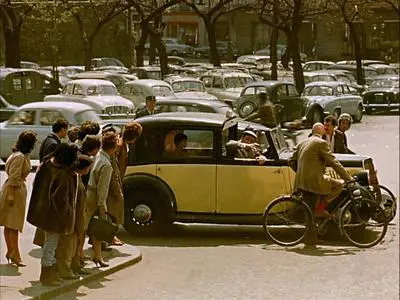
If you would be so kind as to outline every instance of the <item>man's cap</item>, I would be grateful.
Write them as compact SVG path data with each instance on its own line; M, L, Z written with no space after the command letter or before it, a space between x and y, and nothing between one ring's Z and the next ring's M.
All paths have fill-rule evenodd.
M146 101L156 101L156 99L154 95L150 95L146 97Z
M118 135L121 133L121 128L112 124L113 123L111 123L104 125L102 128L102 134L106 133L107 132L113 132Z
M243 137L245 135L249 135L255 137L253 138L257 138L257 137L256 133L250 130L245 130L243 133Z

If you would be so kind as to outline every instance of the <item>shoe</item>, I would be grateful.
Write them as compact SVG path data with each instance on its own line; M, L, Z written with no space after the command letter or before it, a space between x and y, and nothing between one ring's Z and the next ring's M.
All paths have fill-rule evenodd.
M120 246L124 245L124 242L119 239L116 237L114 237L113 242L112 241L111 245L116 246Z
M8 263L9 265L11 262L11 258L13 257L9 254L7 252L5 256Z
M16 265L18 267L25 267L26 265L27 264L23 264L21 259L17 259L12 256L9 256L9 260L10 259L12 264Z
M58 286L62 283L56 279L56 270L55 266L45 267L42 266L41 268L40 281L44 286Z
M94 264L95 262L96 266L103 267L107 267L110 265L103 262L105 261L102 261L102 259L99 259L94 257L92 260Z

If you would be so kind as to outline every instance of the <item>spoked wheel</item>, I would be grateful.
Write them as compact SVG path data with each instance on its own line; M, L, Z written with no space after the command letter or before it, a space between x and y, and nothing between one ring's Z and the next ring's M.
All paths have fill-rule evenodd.
M373 201L365 199L363 199L358 202L349 202L341 209L341 213L339 219L339 224L341 231L348 240L349 242L358 247L363 248L368 248L376 245L382 241L386 234L388 225L384 210L379 205Z
M386 214L387 222L389 223L395 218L397 211L397 200L393 193L386 187L381 185L379 186L381 191L383 208L384 208Z
M282 246L294 246L302 242L313 225L312 222L312 215L310 209L302 202L296 199L289 197L284 197L272 201L267 207L264 214L263 224L265 235L270 238L276 243Z

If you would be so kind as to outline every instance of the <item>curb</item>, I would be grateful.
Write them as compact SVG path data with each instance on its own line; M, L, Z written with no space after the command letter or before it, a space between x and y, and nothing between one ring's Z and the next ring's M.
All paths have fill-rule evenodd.
M29 299L38 300L50 299L57 296L58 296L71 290L77 288L82 285L89 283L89 282L108 275L116 272L122 269L135 264L142 260L142 254L140 250L137 250L138 253L132 258L127 260L121 263L111 266L104 270L87 275L81 279L68 281L60 286L47 290L43 292L39 295Z

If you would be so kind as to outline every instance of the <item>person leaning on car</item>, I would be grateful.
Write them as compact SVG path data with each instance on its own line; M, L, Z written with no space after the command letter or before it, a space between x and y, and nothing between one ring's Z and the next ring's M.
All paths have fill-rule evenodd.
M257 134L250 130L245 130L242 136L240 141L236 141L232 140L227 143L226 148L228 153L228 156L232 156L236 158L256 159L259 163L261 165L267 160L265 156L261 155L260 151L260 147L257 141Z
M144 108L140 109L136 112L136 118L143 117L143 116L152 115L156 113L155 107L156 105L156 100L155 96L151 95L146 97L146 105Z

